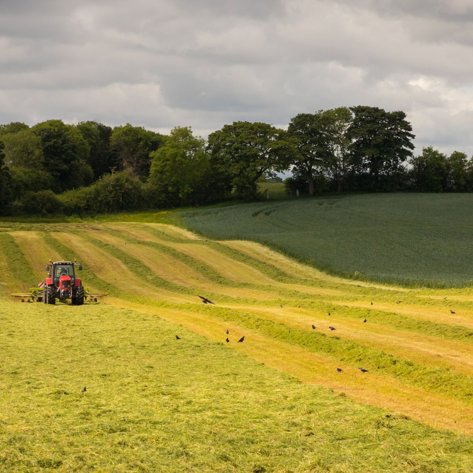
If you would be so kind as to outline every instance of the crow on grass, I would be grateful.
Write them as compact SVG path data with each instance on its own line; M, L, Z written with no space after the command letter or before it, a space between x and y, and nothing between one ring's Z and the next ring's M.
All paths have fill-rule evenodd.
M363 373L369 372L368 371L368 370L362 367L359 367L361 368L357 368Z
M367 323L367 319L365 318L363 322L363 323Z
M329 326L329 328L331 331L335 331L337 329L335 327L331 326Z
M180 340L182 338L178 335L175 335L176 339L176 340Z
M87 390L86 386L84 386L81 391L81 393L85 393Z
M203 296L199 295L198 297L201 299L204 304L214 304L214 302L213 302L207 298Z
M238 341L238 343L240 343L244 342L245 336L242 336Z
M454 310L450 310L451 315L452 314L456 314L456 313Z
M229 332L229 329L226 329L226 333L228 336Z
M230 341L228 337L226 339L227 344L228 343L230 342Z
M312 329L315 330L316 328L316 327L313 323L312 325Z
M339 372L340 373L344 371L340 368L338 367L336 368L337 372Z

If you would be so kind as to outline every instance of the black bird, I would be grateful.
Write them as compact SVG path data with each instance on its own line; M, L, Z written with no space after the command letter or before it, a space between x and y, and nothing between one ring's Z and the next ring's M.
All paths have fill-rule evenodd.
M368 322L367 321L366 317L363 322L364 323Z
M229 334L229 330L227 328L226 332L227 336Z
M244 341L245 337L246 336L242 336L238 341L238 343L242 343Z
M180 336L176 335L175 338L176 336L176 340L180 340L182 338Z
M370 304L373 305L373 304L372 300Z
M87 390L86 386L84 386L81 391L81 393L85 393Z
M331 316L331 312L328 312L328 316Z
M316 327L313 323L312 325L312 329L315 330L316 328Z
M227 344L228 343L230 342L230 341L228 337L226 339Z
M450 310L451 315L452 314L456 314L456 313L454 310Z
M368 370L362 367L359 367L361 368L357 368L363 373L369 372L368 371Z
M201 295L197 296L201 299L204 304L214 304L214 302L213 302L207 298L203 296L199 296Z
M336 369L338 373L339 372L340 374L340 372L344 372L343 371L341 368L337 367Z
M399 300L395 302L397 303L395 304L398 304L402 302Z
M336 328L332 326L329 326L329 329L332 331L336 330Z

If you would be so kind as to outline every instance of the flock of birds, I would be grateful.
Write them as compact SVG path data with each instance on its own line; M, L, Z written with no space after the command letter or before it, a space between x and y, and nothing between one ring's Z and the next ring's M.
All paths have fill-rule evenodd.
M206 297L199 295L198 296L201 300L203 304L216 304ZM226 343L230 343L230 339L228 336L231 332L227 328L225 332L227 336L226 338ZM362 373L367 373L369 370L363 367L358 367L358 370ZM240 337L236 343L243 343L245 340L245 336ZM337 366L336 370L338 373L342 373L343 369ZM337 329L331 325L328 327L330 331L334 331ZM317 329L316 324L311 324L312 331ZM87 390L86 386L84 386L81 391L83 395ZM454 310L450 309L450 313L453 315L457 313ZM176 340L181 340L180 336L176 334L175 336ZM363 321L363 323L367 323L366 317ZM328 312L327 315L331 317L331 312ZM402 301L396 301L397 305ZM371 301L370 305L373 305L373 302Z
M215 303L206 297L199 295L198 296L204 304L213 304ZM228 336L230 333L229 329L226 329L226 343L227 343L231 342ZM363 367L359 367L358 370L362 373L367 373L368 371L367 369ZM332 325L328 327L330 331L334 331L337 329ZM238 343L241 343L245 340L245 336L242 336L238 341ZM337 366L336 370L338 373L342 373L343 369ZM317 328L315 324L311 324L312 329L316 331ZM363 321L363 323L367 323L366 317ZM328 312L327 316L331 316L331 312ZM177 335L176 334L176 339L180 339L181 338ZM369 304L373 305L373 301ZM450 312L454 313L453 311Z

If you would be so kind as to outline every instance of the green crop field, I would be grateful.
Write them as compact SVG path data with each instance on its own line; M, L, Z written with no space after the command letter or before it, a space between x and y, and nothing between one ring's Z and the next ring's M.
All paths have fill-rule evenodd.
M32 223L0 222L0 471L195 472L473 472L473 291L470 287L454 288L403 287L334 277L258 243L234 239L214 240L173 225L153 222L154 214L117 216L109 221ZM14 302L9 294L27 291L44 277L44 265L50 259L80 259L84 267L81 276L90 292L107 294L100 303L77 306ZM158 219L173 222L175 214L166 214ZM208 297L214 304L204 304L198 296Z
M337 275L360 279L387 282L441 286L471 285L473 281L473 255L472 246L473 224L473 194L377 194L367 195L317 198L270 202L192 210L185 212L183 218L186 225L193 230L213 238L230 239L249 239L270 245L300 260Z

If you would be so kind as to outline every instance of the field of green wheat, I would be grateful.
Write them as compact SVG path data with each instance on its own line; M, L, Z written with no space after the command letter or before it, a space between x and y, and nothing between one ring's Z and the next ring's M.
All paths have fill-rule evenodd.
M473 253L471 249L471 236L473 232L473 196L469 194L405 194L355 195L257 203L186 211L183 217L185 224L193 230L213 238L230 239L248 239L270 245L302 261L341 276L359 279L415 285L453 286L473 284Z
M131 471L338 472L473 472L473 291L470 287L452 288L405 287L336 277L301 263L261 243L235 239L215 240L174 225L153 222L155 215L120 216L100 221L58 223L4 222L0 223L0 342L2 361L0 368L0 471L76 471L127 472ZM78 259L85 266L80 275L89 291L105 295L98 304L78 306L15 302L9 294L25 292L45 277L44 266L49 259ZM171 221L177 216L165 214L157 219Z

